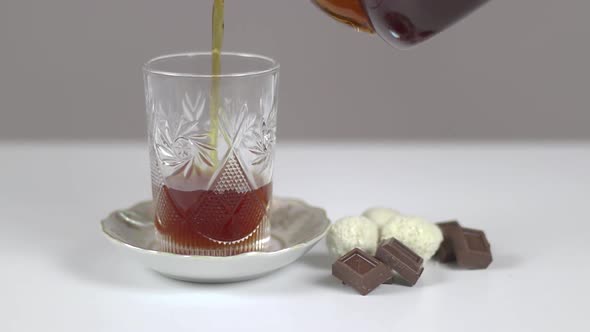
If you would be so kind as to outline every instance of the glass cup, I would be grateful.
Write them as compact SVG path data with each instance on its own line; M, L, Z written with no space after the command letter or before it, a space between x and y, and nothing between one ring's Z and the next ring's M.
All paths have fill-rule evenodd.
M279 66L275 60L259 55L236 53L221 53L221 72L212 75L212 53L186 53L157 57L144 65L145 90L152 186L155 215L156 236L163 251L188 255L227 256L252 251L264 251L270 242L269 206L271 202L274 150L277 120L277 94Z

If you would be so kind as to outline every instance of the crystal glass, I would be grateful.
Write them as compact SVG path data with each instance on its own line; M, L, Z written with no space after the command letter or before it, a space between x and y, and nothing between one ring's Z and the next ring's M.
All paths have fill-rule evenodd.
M158 57L145 64L144 73L149 146L153 197L155 212L156 237L162 250L174 253L192 255L227 256L245 252L265 250L270 240L268 213L272 195L273 162L277 120L277 91L279 64L272 59L258 55L234 53L221 53L221 72L212 75L212 53L186 53Z

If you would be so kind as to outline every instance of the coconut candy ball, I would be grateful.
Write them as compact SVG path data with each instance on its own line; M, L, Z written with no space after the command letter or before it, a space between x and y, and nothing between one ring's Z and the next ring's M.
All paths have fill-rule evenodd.
M383 227L387 222L395 216L401 216L400 212L389 208L379 207L370 208L363 212L362 216L366 217L376 223L379 228Z
M379 233L377 225L369 219L362 216L357 217L346 217L338 220L332 225L327 235L327 245L332 258L337 258L342 256L355 248L361 249L374 256L376 250L379 238Z

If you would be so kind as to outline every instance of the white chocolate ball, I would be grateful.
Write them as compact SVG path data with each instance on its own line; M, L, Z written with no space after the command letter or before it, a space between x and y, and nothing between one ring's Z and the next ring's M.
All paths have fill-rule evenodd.
M379 228L383 227L389 220L396 216L401 216L400 212L389 208L378 207L374 207L368 209L361 214L376 223Z
M386 240L394 238L401 242L412 250L426 261L430 259L437 251L443 239L442 233L438 226L422 218L410 216L399 216L393 218L384 225L381 231L380 241Z
M326 239L329 251L333 258L337 258L342 256L355 248L361 249L374 256L378 244L379 236L378 228L375 223L362 215L357 217L346 217L337 221L331 226Z

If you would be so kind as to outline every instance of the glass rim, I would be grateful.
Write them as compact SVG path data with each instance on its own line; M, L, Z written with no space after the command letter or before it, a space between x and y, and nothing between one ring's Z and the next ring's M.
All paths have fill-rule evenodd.
M155 63L162 60L167 60L175 58L186 57L211 56L213 52L209 51L205 51L201 52L185 52L162 55L151 59L144 64L142 68L145 73L153 74L171 77L198 78L221 78L244 77L249 77L268 74L279 71L280 64L272 58L258 54L241 52L230 52L222 51L220 56L233 56L243 58L252 58L266 61L269 63L269 67L261 70L238 72L217 74L206 74L158 70L153 67Z

